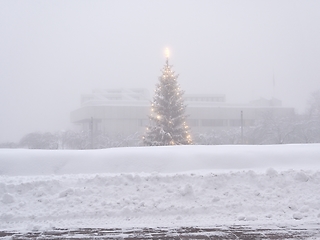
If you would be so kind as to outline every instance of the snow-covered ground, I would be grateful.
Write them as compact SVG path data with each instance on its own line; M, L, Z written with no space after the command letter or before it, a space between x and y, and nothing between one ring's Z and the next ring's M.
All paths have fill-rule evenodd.
M12 230L27 231L37 229L96 227L103 228L205 226L231 225L306 226L317 225L320 221L320 144L299 145L245 146L183 146L161 147L120 148L100 150L52 150L0 149L0 230Z

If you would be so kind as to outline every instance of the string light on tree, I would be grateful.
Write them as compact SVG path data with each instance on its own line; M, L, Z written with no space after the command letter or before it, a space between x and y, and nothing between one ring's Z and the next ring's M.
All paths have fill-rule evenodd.
M162 70L162 74L159 78L159 81L156 85L155 94L152 101L151 108L151 113L149 117L150 121L150 125L147 130L143 139L144 144L150 146L179 145L185 145L192 144L192 140L190 134L186 121L185 111L186 107L183 102L182 97L184 92L181 90L177 81L178 75L176 75L169 64L169 59L170 53L167 47L165 51L166 62Z

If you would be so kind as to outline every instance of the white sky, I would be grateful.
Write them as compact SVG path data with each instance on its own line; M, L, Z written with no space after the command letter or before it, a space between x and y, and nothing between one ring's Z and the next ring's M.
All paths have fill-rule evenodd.
M70 111L80 107L80 93L88 93L97 88L143 88L154 89L164 62L164 48L169 47L172 53L171 62L174 66L176 73L180 74L179 81L182 88L187 93L226 93L228 102L245 102L261 97L271 98L273 95L283 101L283 105L295 107L301 112L306 105L309 94L320 87L320 1L161 1L23 1L1 0L0 8L0 142L19 140L24 134L34 131L53 131L67 129L71 126L69 118ZM275 78L275 94L273 90L273 74Z

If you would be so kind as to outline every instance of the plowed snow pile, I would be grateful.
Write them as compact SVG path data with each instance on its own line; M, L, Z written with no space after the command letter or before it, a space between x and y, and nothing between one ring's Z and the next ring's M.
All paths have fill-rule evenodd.
M107 228L118 227L205 226L239 224L258 224L282 226L317 224L320 220L320 144L303 145L243 146L191 146L124 148L80 151L70 150L16 150L4 149L0 150L0 230L23 230L59 228L99 227Z

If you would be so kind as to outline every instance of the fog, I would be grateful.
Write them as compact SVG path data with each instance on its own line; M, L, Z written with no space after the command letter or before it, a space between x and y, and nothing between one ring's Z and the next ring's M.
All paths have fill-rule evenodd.
M226 94L227 102L242 103L262 97L269 98L275 97L283 100L283 106L294 107L299 113L305 109L310 92L320 88L320 1L147 1L20 1L2 0L0 5L0 141L18 141L24 134L35 131L56 131L72 128L69 118L70 112L80 106L80 95L101 88L146 88L153 92L165 60L164 50L167 46L171 52L170 62L178 74L181 87L187 93L217 93Z

